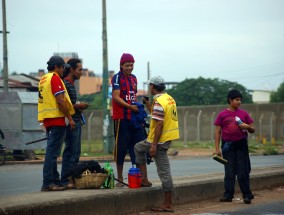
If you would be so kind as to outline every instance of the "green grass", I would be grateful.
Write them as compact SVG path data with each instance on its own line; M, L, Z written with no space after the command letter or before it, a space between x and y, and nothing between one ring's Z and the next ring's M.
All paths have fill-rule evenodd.
M253 143L249 143L249 152L252 153L257 153L258 152L260 148L259 144Z
M89 141L85 140L82 140L81 145L81 151L84 152L89 152L89 151L93 153L100 152L104 151L103 150L103 141L101 140L93 140Z
M214 149L215 146L213 142L208 141L200 142L187 142L184 146L184 143L180 141L173 141L171 147L171 148L176 149L192 148L199 149L199 148L202 149Z
M278 155L279 153L278 152L278 148L275 146L270 145L266 145L265 144L264 149L263 155Z
M110 155L103 152L103 141L101 140L90 140L92 141L83 140L81 143L81 156L103 156Z
M82 146L81 150L82 150L81 156L103 156L110 155L103 152L103 140L91 140L90 142L86 140L82 140ZM214 150L215 149L215 145L213 141L202 141L198 142L196 141L188 142L184 145L184 141L173 141L172 144L171 148L175 150L192 149L210 149ZM271 155L278 154L277 144L261 144L259 143L255 140L249 140L249 152L252 153L262 153L262 151L264 155ZM46 151L42 150L35 150L36 155L44 155Z
M109 154L103 153L103 147L102 140L94 140L90 141L90 142L86 140L82 140L81 145L81 156L102 156L111 155ZM35 150L36 155L43 155L45 154L45 150ZM64 146L63 144L62 151L63 153L64 147Z

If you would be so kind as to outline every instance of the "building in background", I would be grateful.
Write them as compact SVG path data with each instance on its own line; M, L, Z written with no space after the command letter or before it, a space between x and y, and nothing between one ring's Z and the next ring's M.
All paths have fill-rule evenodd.
M270 99L271 91L261 90L253 90L252 93L252 99L253 103L259 103L257 104L265 103L269 103L270 101Z
M63 58L66 63L69 59L74 58L80 59L83 64L83 60L79 58L78 54L75 52L56 52L52 55L57 56L59 56Z
M8 81L9 92L38 92L38 84L40 79L29 75L23 74L15 74L9 76ZM4 79L0 78L0 92L4 92L3 87L3 80Z
M38 92L38 83L41 77L47 73L44 69L40 69L36 72L32 72L28 75L24 74L17 75L9 75L9 89L11 92L20 91L25 91L23 92L31 91ZM85 95L99 93L102 91L102 86L103 80L101 74L97 74L93 71L84 68L83 73L79 81L75 81L75 86L77 91L79 95ZM72 58L76 58L80 59L83 64L83 60L79 58L78 54L74 52L57 52L53 55L59 56L63 58L65 62ZM111 95L111 80L115 72L113 71L109 71L109 95ZM138 90L137 96L141 96L146 94L146 90ZM4 91L3 90L3 80L0 79L0 92Z

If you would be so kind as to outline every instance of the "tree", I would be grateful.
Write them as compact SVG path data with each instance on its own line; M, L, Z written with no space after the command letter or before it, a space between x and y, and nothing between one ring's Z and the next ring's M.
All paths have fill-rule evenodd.
M230 89L235 89L239 90L242 94L243 98L242 100L246 103L252 103L252 97L247 89L243 86L235 82L232 82L215 78L216 79L207 79L200 77L196 79L187 79L181 82L167 92L176 100L178 106L204 105L208 105L227 104L227 95Z
M282 83L281 83L276 92L272 92L271 96L270 97L270 101L273 102L284 102L284 82Z
M101 92L99 93L90 94L86 95L78 96L78 100L82 102L85 102L91 105L90 106L88 109L95 110L102 110L102 94Z

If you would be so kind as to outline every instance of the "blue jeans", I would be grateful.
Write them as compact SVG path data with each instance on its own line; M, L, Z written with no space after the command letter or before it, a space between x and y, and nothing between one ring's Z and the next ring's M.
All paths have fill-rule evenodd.
M68 180L69 174L72 169L79 161L80 156L81 152L81 122L76 122L75 120L76 126L76 128L71 130L69 124L66 128L66 131L65 146L62 157L62 165L61 178L61 182L64 184L68 184Z
M65 137L66 127L64 126L56 126L52 127L47 128L47 144L45 158L43 169L43 183L42 187L47 189L49 185L54 184L59 184L60 182L59 174L57 170L57 159L60 155L62 147L63 142Z
M238 181L241 191L243 195L243 198L247 197L253 199L254 197L250 189L250 181L249 177L251 169L249 156L247 140L243 139L235 142L225 143L222 144L222 152L224 159L228 160L228 164L225 165L225 173L224 184L225 190L224 197L233 199L235 190L235 181L237 176Z

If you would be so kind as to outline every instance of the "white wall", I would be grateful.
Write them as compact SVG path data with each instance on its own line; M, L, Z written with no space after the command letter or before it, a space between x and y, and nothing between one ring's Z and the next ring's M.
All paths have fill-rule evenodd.
M253 91L252 95L252 99L254 103L269 103L270 99L270 96L271 92L269 91L268 91L257 90Z

